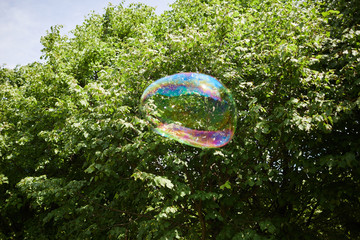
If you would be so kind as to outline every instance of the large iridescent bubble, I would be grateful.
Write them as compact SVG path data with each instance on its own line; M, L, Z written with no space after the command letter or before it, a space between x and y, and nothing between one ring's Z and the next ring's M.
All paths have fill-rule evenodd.
M208 75L196 73L180 73L159 79L146 88L141 98L141 110L147 119L151 122L156 132L163 136L165 136L191 146L205 148L215 148L224 146L232 139L236 126L237 115L235 103L229 90L216 79Z

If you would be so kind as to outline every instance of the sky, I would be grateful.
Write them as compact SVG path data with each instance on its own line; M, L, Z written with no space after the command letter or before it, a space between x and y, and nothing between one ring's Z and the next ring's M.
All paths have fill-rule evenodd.
M87 15L94 11L99 14L103 14L110 1L114 6L122 2L122 0L0 0L0 67L13 68L17 65L25 65L32 62L40 60L42 46L40 42L40 37L46 35L46 30L50 30L50 27L56 25L62 25L65 27L61 30L61 34L68 35L69 31L73 30L77 25L81 25ZM135 3L140 2L156 8L156 13L160 14L166 10L170 10L170 5L176 0L124 0L124 6L128 6L131 3Z

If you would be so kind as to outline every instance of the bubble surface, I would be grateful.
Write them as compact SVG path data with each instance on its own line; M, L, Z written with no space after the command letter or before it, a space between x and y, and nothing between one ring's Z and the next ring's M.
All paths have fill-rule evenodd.
M216 79L208 75L196 73L180 73L159 79L147 87L142 96L140 108L146 119L150 121L157 133L191 146L205 148L215 148L224 146L231 140L235 132L237 116L235 103L229 90Z

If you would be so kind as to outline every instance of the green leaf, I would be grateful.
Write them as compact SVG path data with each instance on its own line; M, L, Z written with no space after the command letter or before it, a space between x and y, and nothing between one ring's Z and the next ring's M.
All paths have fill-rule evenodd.
M220 189L223 190L226 188L229 189L231 189L231 185L229 181L227 181L222 185L221 184Z
M4 174L0 174L0 185L4 184L8 184L9 183L8 179L9 178L4 175Z

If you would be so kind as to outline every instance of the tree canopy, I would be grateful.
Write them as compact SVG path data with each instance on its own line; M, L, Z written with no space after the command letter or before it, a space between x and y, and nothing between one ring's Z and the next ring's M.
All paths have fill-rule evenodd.
M355 1L227 0L177 0L170 10L156 16L153 8L141 4L108 6L104 14L90 14L68 37L60 33L61 26L53 26L42 39L44 63L34 63L12 69L0 68L0 239L256 239L360 239L360 63L360 39L359 4ZM214 76L231 90L238 109L237 129L233 140L226 146L216 149L194 148L157 135L139 111L139 101L142 93L150 83L162 77L180 72L198 72Z

